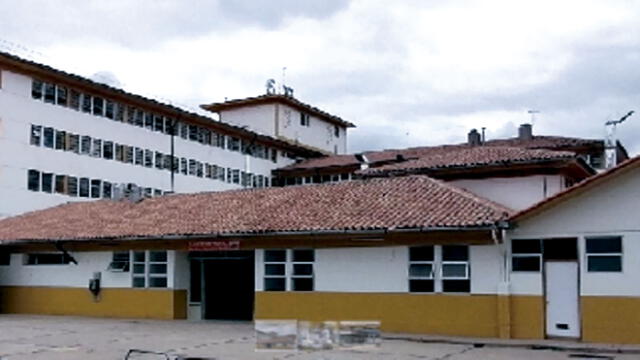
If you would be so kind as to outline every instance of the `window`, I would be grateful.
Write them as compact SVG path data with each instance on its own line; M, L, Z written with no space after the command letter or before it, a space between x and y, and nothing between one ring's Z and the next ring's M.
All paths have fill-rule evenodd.
M180 137L184 139L188 139L188 135L189 131L188 125L185 124L181 122L180 124L179 122L179 133Z
M115 147L115 159L118 161L124 162L124 145L118 144L116 142Z
M409 268L408 270L409 286L409 292L434 292L434 246L420 246L418 247L409 247Z
M586 238L586 246L587 268L588 272L622 272L622 238L618 236L611 236L609 237L604 237Z
M277 157L278 151L275 149L271 149L271 161L275 163L277 162Z
M229 137L229 139L228 146L229 144L228 150L235 151L241 151L241 142L239 138L233 137Z
M181 158L180 161L180 172L185 175L189 174L188 173L188 162L186 158Z
M71 257L66 255L62 253L33 253L26 255L26 265L63 265L71 263Z
M141 127L145 126L144 125L144 113L142 110L138 109L135 110L134 125Z
M113 159L114 157L114 143L111 141L104 141L103 146L103 158L106 159Z
M10 265L11 255L11 253L10 253L5 250L0 250L0 266L6 266Z
M42 133L42 126L31 125L30 142L31 145L39 146L41 145Z
M125 116L125 109L124 105L118 103L114 103L115 111L115 120L120 122L124 122Z
M56 95L56 86L53 84L45 83L44 90L44 102L53 104L55 103Z
M75 110L79 110L80 109L81 95L80 93L74 90L71 90L70 93L69 103L69 107Z
M67 144L68 146L67 150L76 153L80 153L80 136L76 134L68 134L68 140Z
M42 173L42 178L41 187L42 191L48 193L52 193L53 191L53 181L54 175L51 173Z
M140 148L137 147L134 149L135 157L134 163L137 165L143 165L144 161L144 150Z
M198 136L199 130L198 132L198 127L194 125L188 125L188 134L189 140L196 141L198 141Z
M197 161L196 164L196 176L201 177L203 177L203 164L201 162Z
M91 149L92 139L90 136L82 136L80 142L80 153L85 155L89 155L91 153Z
M80 178L79 181L79 196L82 197L89 197L90 193L90 182L88 178Z
M155 115L153 120L154 126L154 130L158 132L165 132L165 122L163 117Z
M542 254L541 241L536 239L537 240L512 240L512 271L517 272L539 272L541 268Z
M93 146L91 154L92 157L96 157L98 158L102 157L102 140L98 139L93 139Z
M109 118L110 119L114 119L114 114L115 116L114 109L114 104L112 101L108 100L106 100L105 105L105 117Z
M334 127L334 136L337 138L341 137L340 136L340 129L337 125L335 126Z
M43 135L43 146L49 148L54 148L55 140L55 132L53 128L47 127L48 128L44 128Z
M144 127L150 130L153 130L154 128L154 122L153 115L150 113L144 113Z
M76 177L68 176L67 178L66 176L67 182L67 188L66 186L67 191L67 195L74 196L74 197L78 195L78 180Z
M64 175L55 175L55 192L61 194L66 194L67 192L67 183L66 176Z
M195 175L196 173L196 160L192 159L189 159L188 166L188 174L191 175Z
M103 116L104 114L104 99L99 97L93 97L93 114L99 116Z
M67 89L63 87L59 86L57 88L57 104L63 106L67 106Z
M65 150L66 148L66 134L64 131L60 131L56 130L55 133L55 149L60 150Z
M92 100L91 96L86 94L82 94L81 109L83 112L87 113L91 113L92 109Z
M213 132L212 135L211 144L214 146L222 148L225 148L225 137L224 135Z
M307 250L292 250L292 266L291 285L293 291L314 291L314 281L313 264L315 260L315 254L314 250L309 249Z
M168 264L167 251L133 251L133 264L132 283L133 287L142 288L146 287L155 288L167 288L167 268Z
M102 197L108 199L112 197L112 184L109 182L103 182L102 187Z
M302 126L309 127L310 125L310 119L309 115L301 112L300 115L300 125Z
M92 179L91 182L91 192L90 197L93 198L100 198L101 192L100 193L101 187L101 180L97 179Z
M287 250L264 250L264 291L286 291L286 274Z
M43 82L39 80L33 80L32 83L32 98L35 99L41 100L43 95Z
M30 169L32 170L28 170L28 190L33 191L40 191L40 181L41 183L40 176L40 172L36 170Z
M112 260L107 269L114 272L129 272L130 268L130 255L129 251L115 251L112 255Z
M190 281L189 302L193 303L197 303L201 302L201 292L202 264L202 260L192 259L190 261Z
M443 292L470 292L470 282L468 246L460 245L452 245L450 246L442 246L442 265L441 269L442 281L442 288Z
M158 169L163 169L164 167L164 158L163 160L164 155L163 154L159 152L155 152L155 167Z
M144 166L149 168L153 167L153 151L146 149L144 151Z
M124 148L123 153L124 158L124 162L129 163L133 163L134 161L134 148L130 146L126 145L124 145L123 148Z

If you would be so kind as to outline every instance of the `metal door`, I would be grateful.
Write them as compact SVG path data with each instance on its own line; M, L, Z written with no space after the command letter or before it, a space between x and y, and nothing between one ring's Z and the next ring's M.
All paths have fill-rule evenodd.
M550 337L563 337L580 338L580 333L579 299L578 282L578 263L575 261L546 261L545 266L546 322L546 334Z

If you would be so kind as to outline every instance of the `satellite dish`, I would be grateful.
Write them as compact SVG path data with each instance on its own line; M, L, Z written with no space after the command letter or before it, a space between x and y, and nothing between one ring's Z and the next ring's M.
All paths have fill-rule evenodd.
M265 87L266 85L266 92L268 95L272 95L276 93L276 89L275 84L276 83L274 79L268 79L266 82Z
M283 85L284 95L287 96L293 97L293 95L294 91L293 88L286 86Z

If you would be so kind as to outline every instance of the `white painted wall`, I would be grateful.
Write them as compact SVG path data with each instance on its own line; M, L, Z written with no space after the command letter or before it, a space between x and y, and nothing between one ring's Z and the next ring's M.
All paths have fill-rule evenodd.
M143 128L84 113L31 98L31 77L2 70L2 86L0 90L0 199L0 218L67 202L87 200L63 195L27 191L27 169L32 169L66 175L99 179L116 183L134 183L140 186L171 191L171 173L167 170L161 170L68 152L29 145L31 124L40 125L92 137L170 154L170 136ZM175 156L193 159L229 168L245 170L247 163L249 172L270 177L273 169L291 164L293 160L284 157L280 150L277 162L248 156L235 152L186 140L175 136ZM175 174L175 192L217 191L240 188L242 185L188 175Z
M509 239L526 239L568 237L578 237L578 242L580 269L580 286L582 295L635 296L640 296L640 284L637 280L640 275L640 225L636 214L640 213L640 170L636 169L591 189L587 192L567 200L551 209L518 223L516 228L508 232ZM623 271L618 273L588 272L586 267L585 238L591 236L610 236L622 236L623 258ZM510 276L512 292L518 294L542 294L542 273L525 273L511 272Z
M226 110L219 113L220 121L239 126L245 126L249 129L258 133L270 136L276 136L275 115L275 104L263 104L261 105L255 105L237 108L230 110Z
M564 189L564 180L562 176L558 175L537 175L530 176L503 178L473 179L454 180L449 183L462 188L503 205L514 210L522 210L536 203L561 191Z
M79 264L53 265L26 265L26 254L18 253L12 254L10 265L6 266L0 266L0 286L42 286L88 288L89 281L93 276L94 272L101 272L101 288L132 288L131 272L115 272L107 270L112 258L112 252L108 251L102 252L70 252ZM175 269L176 256L174 251L168 251L168 288L174 288L174 284L178 285L177 289L184 289L182 280L176 281L177 277Z
M408 275L409 255L408 246L399 247L374 247L352 248L317 249L315 256L314 271L315 291L336 292L377 292L400 293L408 292ZM500 250L494 244L484 246L470 246L471 293L478 294L496 294L498 284L501 279L501 259ZM263 250L256 250L255 274L256 278L255 285L256 291L263 291L263 277L264 273ZM439 279L439 269L434 272ZM436 285L436 289L441 288Z

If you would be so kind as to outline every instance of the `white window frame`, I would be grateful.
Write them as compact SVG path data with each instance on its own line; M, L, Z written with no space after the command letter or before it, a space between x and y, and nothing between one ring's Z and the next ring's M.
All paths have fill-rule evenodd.
M166 250L132 250L130 256L131 266L131 286L134 288L153 288L164 289L169 288L169 252ZM166 265L166 272L163 274L156 274L150 272L151 265L158 265L162 264ZM166 252L166 261L151 261L151 252ZM162 287L150 286L150 280L154 278L166 278L166 286ZM134 286L134 280L137 278L144 278L144 287ZM144 253L144 262L136 261L135 257L135 253ZM135 273L135 265L144 265L144 273Z
M315 290L315 260L316 254L315 249L291 249L289 258L291 263L290 266L290 290L298 292L311 292ZM294 290L294 279L311 279L312 283L312 290ZM294 261L294 252L298 250L305 251L311 251L313 254L313 261ZM294 270L295 265L311 265L311 275L296 275Z
M286 249L264 249L263 252L263 290L271 292L283 292L288 290L287 280L288 276L288 266L289 254ZM266 290L266 279L284 279L284 289L280 290ZM267 261L266 256L266 251L284 251L285 255L284 261ZM281 275L267 275L266 269L268 265L282 265L284 269L284 273Z
M441 280L470 280L470 264L469 260L465 261L442 261L440 268L440 276ZM448 265L465 265L465 276L446 276L444 273L444 268Z
M595 236L585 237L584 242L585 259L586 271L589 273L624 273L624 264L623 259L624 249L623 236L615 235L609 236ZM620 242L620 252L602 253L588 253L588 249L587 242L590 240L605 239L607 238L618 238ZM620 270L618 271L613 270L607 271L597 271L589 270L589 262L590 258L595 258L598 257L620 257Z

